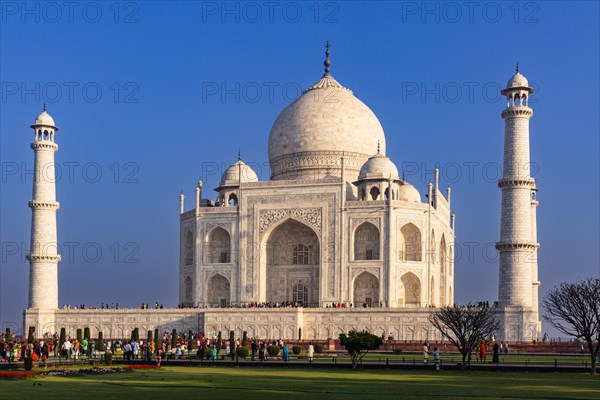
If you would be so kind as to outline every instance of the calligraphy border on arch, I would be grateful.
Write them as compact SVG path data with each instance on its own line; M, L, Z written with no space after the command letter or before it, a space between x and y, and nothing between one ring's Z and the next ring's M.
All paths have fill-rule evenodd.
M379 217L360 217L356 218L351 218L351 226L352 232L359 226L364 222L368 222L372 224L378 228L381 232L381 218Z
M267 229L272 225L288 217L293 217L306 223L317 231L317 232L320 237L322 230L322 212L321 208L288 208L284 209L268 209L259 211L259 235L261 239Z
M381 267L377 266L372 266L370 267L352 267L352 274L351 272L352 282L358 276L362 273L365 272L371 273L373 275L381 282Z

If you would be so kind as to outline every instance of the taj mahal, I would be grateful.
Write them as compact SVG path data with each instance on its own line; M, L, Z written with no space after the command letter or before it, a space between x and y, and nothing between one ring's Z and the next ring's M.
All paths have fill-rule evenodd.
M391 335L400 340L439 339L439 334L428 321L434 308L454 305L454 265L455 215L451 209L451 188L440 189L438 168L426 187L412 186L386 154L386 135L375 113L331 75L330 47L326 45L325 74L282 111L273 124L267 141L271 178L263 182L241 156L223 173L215 194L197 181L194 202L187 209L184 194L180 194L179 308L155 309L62 309L58 307L58 263L56 214L59 207L52 178L36 176L40 166L55 161L57 124L44 108L31 127L34 131L35 170L32 209L29 304L24 313L24 332L33 325L37 337L65 328L70 332L85 326L90 328L93 336L102 331L105 337L127 337L133 328L206 332L231 331L257 338L314 339L334 338L352 329L366 329L378 335ZM496 337L507 340L538 340L541 330L538 312L537 242L536 237L536 186L529 170L529 119L534 115L528 100L533 90L518 69L501 93L507 98L501 114L505 122L503 175L498 184L502 194L499 251L499 284L497 314L501 327Z

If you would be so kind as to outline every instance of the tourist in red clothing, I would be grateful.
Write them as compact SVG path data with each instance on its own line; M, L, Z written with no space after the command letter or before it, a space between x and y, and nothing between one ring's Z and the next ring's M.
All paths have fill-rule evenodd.
M481 343L480 348L480 358L482 363L485 363L486 361L486 354L487 348L485 343Z

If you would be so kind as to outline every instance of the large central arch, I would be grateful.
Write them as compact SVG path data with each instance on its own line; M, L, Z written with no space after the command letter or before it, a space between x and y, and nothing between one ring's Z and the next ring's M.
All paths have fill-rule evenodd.
M320 249L319 238L313 229L303 223L293 219L288 219L275 227L266 237L263 242L267 250L263 254L266 259L262 263L265 269L264 281L260 283L264 286L265 302L277 302L296 301L305 306L318 305L320 292Z

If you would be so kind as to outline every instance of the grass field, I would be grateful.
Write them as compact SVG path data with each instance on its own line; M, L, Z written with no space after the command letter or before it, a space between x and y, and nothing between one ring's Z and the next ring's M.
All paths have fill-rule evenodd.
M159 370L153 370L74 377L45 377L22 380L0 380L0 398L5 399L55 399L66 400L82 398L86 400L124 398L130 400L207 398L211 400L228 399L323 399L331 400L344 399L373 399L382 398L425 399L435 398L456 399L583 399L596 400L600 398L600 378L585 374L555 373L461 372L447 371L388 371L296 370L265 368L189 367L164 367Z

